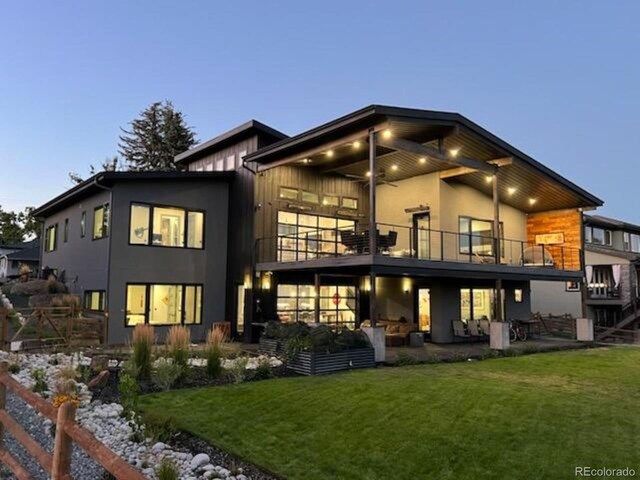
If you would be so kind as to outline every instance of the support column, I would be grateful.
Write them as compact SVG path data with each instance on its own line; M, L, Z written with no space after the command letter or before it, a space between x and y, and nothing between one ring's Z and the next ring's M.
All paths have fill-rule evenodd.
M500 212L498 182L498 171L496 167L492 176L494 217L493 228L494 243L495 253L494 251L496 265L500 265L501 261L501 248L500 225ZM495 306L494 308L495 312L496 321L501 322L503 321L502 304L502 281L499 277L496 281Z
M376 327L377 312L376 303L376 273L372 270L370 273L369 277L371 285L370 289L369 308L370 326L362 328L363 333L367 335L371 344L374 349L376 362L384 362L386 357L385 335L385 331L383 327Z
M369 246L369 253L373 255L377 252L377 239L376 216L376 190L377 180L376 157L376 133L374 129L369 129L369 170L370 174L369 181ZM372 322L375 320L371 318Z
M370 281L369 304L369 316L371 327L376 327L377 316L376 295L376 273L371 270L369 277Z
M315 295L314 304L314 315L316 324L320 323L320 282L321 282L320 278L320 274L316 273L314 276L314 291Z

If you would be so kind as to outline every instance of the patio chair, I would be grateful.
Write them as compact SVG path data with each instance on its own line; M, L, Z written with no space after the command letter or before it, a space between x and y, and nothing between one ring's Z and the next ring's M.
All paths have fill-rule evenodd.
M467 338L471 336L466 332L463 322L458 320L453 320L452 323L455 337L463 337Z
M480 321L479 319L479 324L480 328L484 335L489 336L490 334L490 321L487 319L481 319Z
M480 330L479 327L478 322L475 320L469 320L467 324L467 326L469 333L472 337L482 337L483 335Z

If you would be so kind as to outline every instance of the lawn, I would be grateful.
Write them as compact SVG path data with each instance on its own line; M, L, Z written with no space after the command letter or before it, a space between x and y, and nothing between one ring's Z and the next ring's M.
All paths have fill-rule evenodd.
M174 417L179 426L219 447L289 479L495 479L573 479L575 466L606 467L631 467L640 472L640 413L640 348L624 347L569 351L471 362L374 369L320 377L285 378L230 386L177 391L146 396L142 400L143 409Z

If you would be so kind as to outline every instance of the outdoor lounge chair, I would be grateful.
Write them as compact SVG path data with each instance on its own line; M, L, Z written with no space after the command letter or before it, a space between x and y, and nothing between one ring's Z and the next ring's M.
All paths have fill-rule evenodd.
M462 337L467 338L471 336L466 332L463 322L458 320L454 320L452 323L455 337Z
M487 319L481 319L483 320L479 320L479 325L481 330L484 335L489 336L490 334L490 321Z
M479 328L478 322L475 320L469 320L467 324L467 326L469 333L472 337L482 337L483 335Z

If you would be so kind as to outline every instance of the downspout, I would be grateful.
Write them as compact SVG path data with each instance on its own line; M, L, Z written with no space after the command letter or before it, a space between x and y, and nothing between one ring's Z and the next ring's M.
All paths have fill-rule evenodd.
M107 247L107 283L105 313L104 344L108 344L108 338L110 315L109 309L110 287L111 265L111 253L112 231L113 206L112 197L112 189L103 185L98 181L103 177L99 175L95 177L93 182L94 186L102 190L109 192L109 231Z

